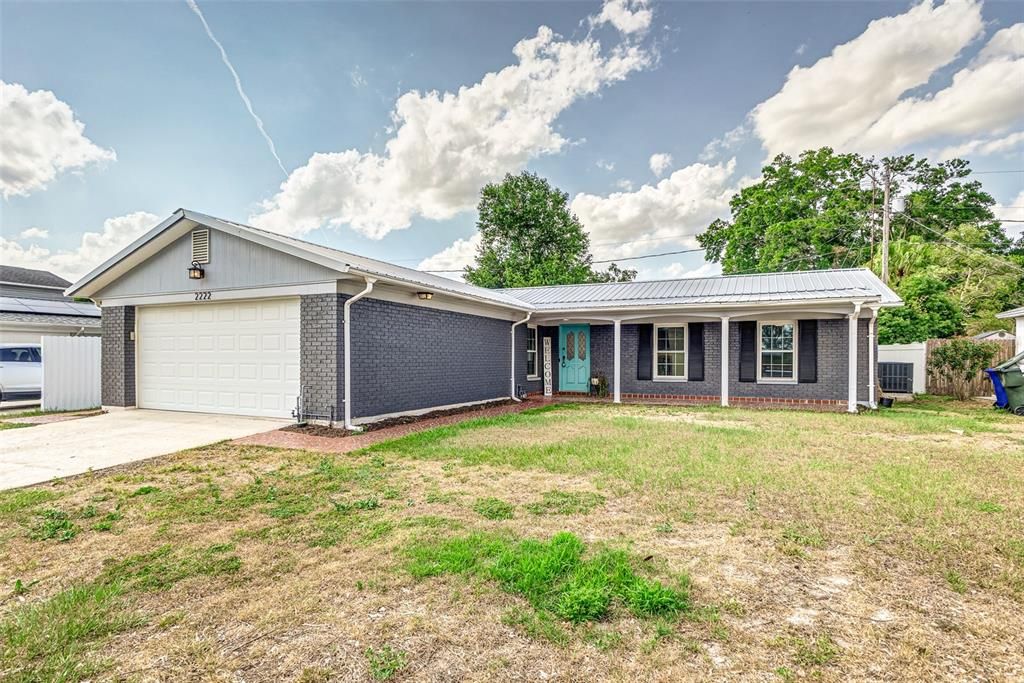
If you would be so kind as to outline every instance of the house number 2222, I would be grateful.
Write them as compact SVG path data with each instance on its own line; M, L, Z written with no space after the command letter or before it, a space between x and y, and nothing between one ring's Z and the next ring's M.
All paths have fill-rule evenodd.
M208 291L196 291L194 293L196 301L204 301L212 299L212 292Z

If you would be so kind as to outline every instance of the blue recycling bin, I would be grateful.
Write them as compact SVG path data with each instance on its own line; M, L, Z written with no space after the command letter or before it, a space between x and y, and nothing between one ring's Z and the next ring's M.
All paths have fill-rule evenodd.
M996 399L994 407L1003 408L1008 408L1009 400L1006 391L1001 379L1000 372L993 368L989 368L985 370L989 376L993 385Z

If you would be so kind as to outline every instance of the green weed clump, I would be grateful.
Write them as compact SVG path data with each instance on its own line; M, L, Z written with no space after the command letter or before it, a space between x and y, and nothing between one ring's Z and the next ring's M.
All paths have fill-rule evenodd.
M525 505L527 510L536 515L564 515L587 514L599 505L604 504L604 498L598 494L589 492L567 492L554 490L546 492L542 495L542 501Z
M684 576L675 587L638 575L627 552L606 548L588 554L582 540L572 533L561 532L547 542L532 540L513 541L494 535L478 534L416 544L408 549L408 569L412 575L420 578L449 574L475 574L494 580L507 592L524 597L539 613L553 615L574 624L604 620L617 604L643 618L672 618L690 609L688 581Z
M513 518L515 509L514 505L497 498L491 497L477 499L473 506L473 510L485 518L492 520L507 520Z

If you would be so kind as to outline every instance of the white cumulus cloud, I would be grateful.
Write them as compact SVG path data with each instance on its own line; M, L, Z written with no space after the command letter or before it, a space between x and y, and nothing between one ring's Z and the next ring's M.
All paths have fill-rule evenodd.
M430 271L447 271L460 270L466 266L474 263L478 247L481 241L480 233L478 232L467 238L458 239L452 244L441 251L421 261L417 267L419 270ZM447 277L452 277L458 274L450 272L440 273Z
M160 221L159 216L141 211L105 220L100 230L96 232L84 232L78 246L72 250L51 250L34 244L26 248L17 242L0 237L0 262L9 265L46 270L71 280L75 280L102 263Z
M533 37L521 40L513 49L517 62L454 92L407 92L398 98L392 116L392 133L381 154L356 150L313 154L306 164L292 172L275 196L265 202L250 221L259 227L287 234L302 234L324 225L335 226L347 225L373 239L409 226L415 216L441 221L474 207L480 188L510 172L520 171L532 158L561 151L570 142L553 128L558 116L575 102L650 65L652 57L641 45L618 44L606 50L591 36L578 41L564 39L545 26Z
M579 218L595 242L624 242L621 246L602 248L602 258L633 255L651 248L650 241L672 238L674 242L661 241L659 248L672 243L696 247L695 235L703 231L714 218L727 215L729 200L735 190L730 180L735 170L735 158L727 162L713 165L696 163L677 170L654 185L646 184L634 191L612 193L606 196L581 193L572 200L571 209Z
M36 227L30 227L20 232L19 237L24 240L35 239L46 239L50 236L48 230Z
M937 92L901 100L876 121L857 141L857 146L868 151L886 152L914 143L942 136L968 136L1000 130L1024 120L1024 57L1002 53L987 59L980 59L970 66L955 73L951 84Z
M974 139L963 143L947 147L940 151L938 155L941 160L945 160L967 156L988 156L1003 153L1015 152L1019 154L1024 143L1024 131L1018 131L1004 136L993 138Z
M978 55L976 59L977 62L985 62L1005 57L1017 57L1024 56L1024 23L1018 23L995 33Z
M1024 233L1024 191L1021 191L1016 197L1005 204L1000 204L992 208L997 219L1007 222L1002 224L1004 229L1014 240Z
M46 90L29 91L21 84L0 81L0 191L6 199L12 196L25 196L44 187L62 172L80 169L90 164L114 160L116 156L113 151L99 147L84 135L85 125L77 119L70 106L56 97L54 93Z
M649 29L653 15L652 11L647 6L646 0L608 0L603 6L600 14L596 17L591 19L591 25L594 26L609 23L624 34L643 34Z
M672 155L667 153L655 153L649 157L649 167L654 174L659 177L667 170L671 167L673 162Z
M782 89L751 112L754 129L770 157L781 152L793 154L827 145L839 148L857 148L871 128L896 106L907 91L925 85L936 71L956 58L983 30L980 1L972 0L949 0L941 5L925 0L902 14L875 20L856 38L833 49L832 53L808 67L795 66L789 73ZM943 102L919 109L911 99L904 113L915 115L904 133L899 133L899 121L888 119L870 135L874 144L901 144L927 134L917 115L926 108L945 117L946 112L963 111Z

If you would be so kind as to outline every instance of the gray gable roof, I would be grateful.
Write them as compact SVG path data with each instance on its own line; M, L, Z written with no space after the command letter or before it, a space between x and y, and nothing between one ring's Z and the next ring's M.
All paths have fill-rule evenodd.
M0 282L18 284L28 286L58 288L64 289L69 286L70 282L48 271L32 269L6 265L0 265Z
M838 269L708 277L684 279L521 288L502 290L542 310L585 309L653 305L690 305L860 299L877 300L884 305L900 305L901 299L868 269Z

